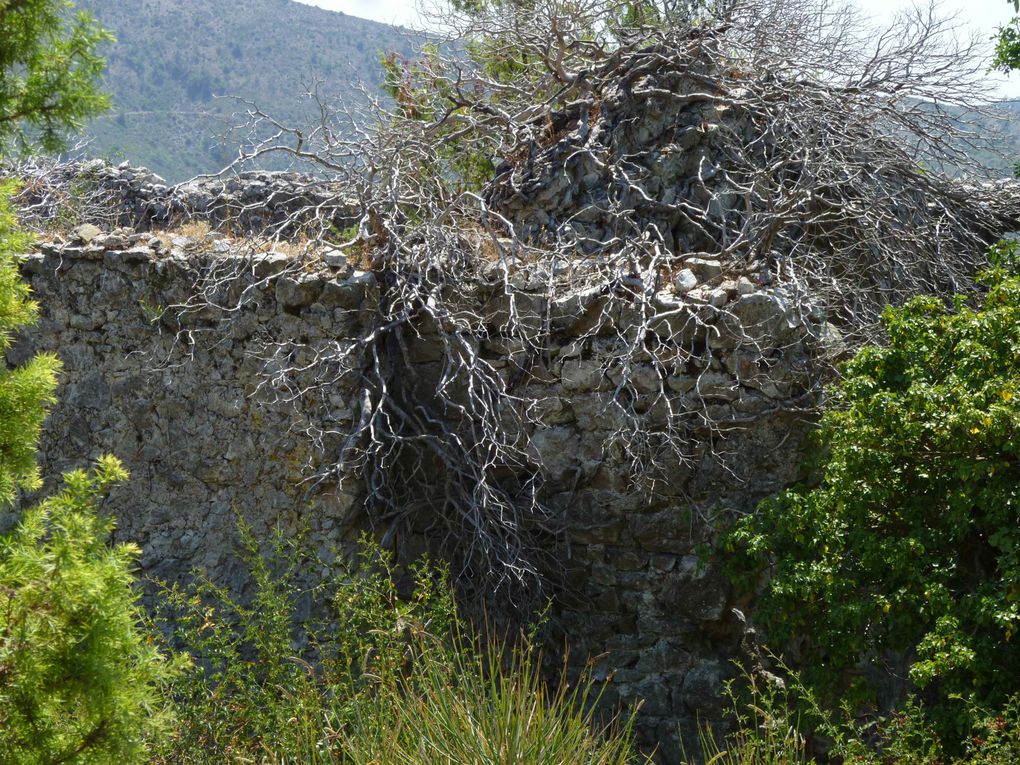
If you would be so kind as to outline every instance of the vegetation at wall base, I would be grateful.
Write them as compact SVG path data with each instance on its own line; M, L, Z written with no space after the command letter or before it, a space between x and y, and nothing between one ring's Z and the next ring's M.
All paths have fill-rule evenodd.
M424 563L411 571L415 587L409 597L399 596L391 557L364 539L360 556L352 565L337 557L330 576L311 593L297 586L298 575L315 558L278 536L266 551L242 523L239 532L256 592L247 606L200 575L191 586L168 588L162 614L174 628L173 640L197 658L189 674L176 677L168 687L179 721L175 734L165 742L155 762L185 764L236 762L363 763L573 763L619 765L636 761L629 728L599 731L593 714L594 687L590 682L550 687L541 674L541 658L524 643L482 645L458 619L445 573ZM329 593L326 619L315 628L297 621L298 600Z
M145 618L133 585L133 567L141 551L132 544L107 544L113 521L97 515L96 504L108 489L128 476L116 458L103 457L91 475L79 470L64 475L65 489L22 513L14 532L0 540L0 762L24 765L63 763L144 763L147 740L159 735L170 722L170 716L159 690L180 668L180 662L162 655L148 630L140 628Z
M1020 760L1020 707L1016 696L995 712L975 708L973 734L962 745L958 754L950 753L926 716L922 702L910 697L900 708L883 716L858 714L849 699L835 708L823 706L816 692L806 685L800 673L785 665L782 660L766 651L765 662L777 670L778 676L760 666L751 671L738 664L738 677L728 682L725 693L730 703L729 715L736 729L722 736L706 725L702 727L695 756L685 755L685 765L704 763L711 765L900 765L1012 765Z
M1020 288L1016 243L1000 243L990 253L996 265L981 276L986 291L978 308L960 301L949 307L934 298L920 298L885 314L888 346L863 348L844 368L844 379L832 389L831 407L823 418L820 435L827 451L820 486L787 490L735 524L725 543L734 554L731 569L749 591L765 582L755 615L774 645L793 648L810 684L862 704L872 701L863 670L882 675L888 651L907 657L919 713L950 753L961 753L985 710L1012 706L1020 670L1020 470Z
M544 676L541 658L525 644L517 646L497 645L482 651L457 652L449 665L427 658L411 684L403 683L389 690L381 718L361 718L345 745L348 761L357 765L437 763L584 763L592 765L636 765L647 760L636 753L632 744L630 725L615 721L606 726L597 722L593 711L600 695L590 681L585 679L572 687L564 673L552 687Z

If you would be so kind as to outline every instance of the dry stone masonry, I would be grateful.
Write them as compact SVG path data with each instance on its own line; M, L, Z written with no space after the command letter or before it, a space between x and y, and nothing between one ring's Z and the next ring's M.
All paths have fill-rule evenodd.
M132 167L126 162L115 166L99 160L61 164L40 160L19 169L25 188L18 205L36 219L51 220L60 215L60 209L86 204L78 213L89 222L104 221L113 226L123 225L142 230L173 225L195 219L238 234L261 232L281 225L290 236L295 233L295 224L316 225L320 228L341 230L352 224L355 206L340 190L327 183L309 183L309 178L294 172L249 171L228 178L201 177L176 185L168 185L163 178L143 167Z
M308 480L342 448L341 425L355 416L357 391L340 381L325 393L292 396L293 379L274 378L272 346L280 338L298 339L308 347L361 335L381 298L375 275L355 269L335 253L295 269L293 256L214 233L195 237L151 233L145 204L133 229L83 225L65 241L55 241L24 257L22 268L42 306L42 319L8 355L14 364L39 351L54 351L65 363L58 404L46 424L41 460L47 477L84 464L105 452L119 456L132 473L130 482L115 492L106 508L118 518L117 536L141 545L143 575L178 581L198 565L238 591L246 587L236 554L235 516L241 515L259 535L308 531L310 541L328 561L331 547L350 545L359 530L373 525L363 512L364 492L358 475L318 483ZM753 276L706 257L689 260L657 298L650 328L685 351L668 370L649 354L626 372L644 423L667 418L669 407L728 423L724 433L694 423L686 459L654 477L654 492L631 451L612 446L629 424L619 404L619 333L589 333L592 322L612 305L597 289L573 294L551 303L536 289L533 310L550 321L550 342L521 385L520 396L541 405L530 443L545 476L541 499L563 522L553 568L559 595L555 615L578 666L595 656L599 675L609 680L606 704L644 703L639 729L648 741L675 742L678 730L721 716L720 690L742 638L727 584L701 553L716 531L715 520L751 508L758 499L794 481L818 392L818 363L840 349L839 334L807 300L786 288L761 285ZM507 309L504 281L493 267L491 280L463 286L462 299L484 313L493 331L479 341L482 354L495 360L512 352L498 340ZM252 293L239 313L172 310L189 302L203 277L229 271L231 291ZM426 328L408 341L410 371L425 398L439 377L445 354L438 337ZM434 547L425 520L401 532L398 547L408 556ZM548 276L538 263L517 273L519 305Z

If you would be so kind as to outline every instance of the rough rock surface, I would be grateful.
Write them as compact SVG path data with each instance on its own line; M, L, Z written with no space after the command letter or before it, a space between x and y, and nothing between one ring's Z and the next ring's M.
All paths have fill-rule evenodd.
M324 427L322 400L281 403L265 355L266 343L282 337L311 342L357 336L379 297L374 278L337 259L295 272L284 253L253 253L229 240L164 239L123 229L106 233L89 228L24 258L22 268L42 306L42 320L8 354L14 364L43 349L57 352L64 364L58 405L47 422L41 457L46 476L83 465L106 451L123 458L133 477L110 498L107 509L118 517L117 537L142 546L142 574L176 581L199 565L233 588L244 589L244 574L237 563L234 514L244 516L258 535L309 528L309 542L326 554L331 546L349 544L364 523L358 478L346 475L341 487L305 482L316 466L336 455L336 442L313 448L305 431ZM580 296L555 307L558 332L527 383L529 395L542 402L541 423L531 438L546 471L545 501L564 518L566 544L560 555L566 585L555 614L578 666L597 655L599 674L609 679L606 704L644 703L639 729L646 740L660 742L668 753L678 731L720 716L719 693L742 634L730 610L728 583L698 553L716 530L711 520L751 508L756 500L794 480L816 390L815 359L838 342L838 334L792 294L730 278L707 262L681 276L687 295L661 294L663 338L681 338L697 351L664 380L674 406L707 409L735 425L723 440L710 444L711 433L667 478L668 486L650 500L628 454L608 447L620 416L614 403L613 337L594 337L572 342L599 296ZM211 265L240 274L233 289L252 288L257 296L238 316L165 310L190 298L197 274ZM413 340L410 356L424 385L434 376L441 352L427 333ZM488 308L493 326L500 324L499 285L478 285L463 297ZM331 391L327 409L336 424L352 417L354 392L339 386ZM663 371L649 360L630 371L635 385L660 390ZM404 551L429 549L429 539L412 536L400 541ZM694 315L699 319L697 338L681 332ZM745 357L741 343L755 342L755 354ZM745 331L732 332L734 316L741 318ZM506 352L490 339L489 355Z
M318 225L323 230L346 228L354 222L355 205L330 184L293 172L249 171L226 177L201 177L175 185L168 185L163 178L143 167L132 167L127 162L114 166L99 159L54 166L24 167L21 172L27 191L20 203L23 208L31 208L37 218L52 219L58 207L68 201L62 189L70 188L74 194L93 199L93 208L87 214L99 214L112 225L125 225L144 230L199 219L213 227L238 233L260 232L286 223L281 233L294 234L294 224Z

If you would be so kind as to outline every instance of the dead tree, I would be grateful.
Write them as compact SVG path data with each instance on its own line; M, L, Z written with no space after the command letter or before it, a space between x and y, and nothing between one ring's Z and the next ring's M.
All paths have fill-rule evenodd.
M283 125L253 105L246 114L255 140L243 161L278 151L317 165L360 209L360 223L346 232L304 226L312 241L288 268L298 272L327 249L347 255L379 289L370 330L315 345L278 337L266 343L266 389L279 396L322 400L324 417L309 433L322 444L338 443L320 480L362 479L369 520L390 540L410 523L427 524L446 545L463 584L525 610L545 596L543 551L559 530L557 514L542 501L543 467L531 439L549 415L537 376L565 353L596 360L606 380L605 411L615 424L604 451L628 462L636 484L648 492L669 492L676 471L725 450L726 435L778 410L812 409L839 348L873 340L882 307L917 294L968 291L989 237L1011 226L994 189L962 185L942 173L947 164L967 168L967 135L957 116L983 102L983 65L933 10L911 12L878 37L866 31L848 10L809 0L739 0L701 11L660 6L636 17L613 0L539 1L444 12L445 39L424 49L419 59L391 64L391 99L339 117L324 106L312 127ZM235 312L257 293L236 287L237 263L206 272L185 311ZM340 381L356 381L359 391L349 422L329 420L330 390ZM770 369L793 347L812 363L798 381L772 379ZM720 375L759 403L743 412L718 404ZM422 337L442 350L425 378L410 371ZM684 391L671 383L682 376L695 382ZM655 374L638 377L636 369L649 363Z

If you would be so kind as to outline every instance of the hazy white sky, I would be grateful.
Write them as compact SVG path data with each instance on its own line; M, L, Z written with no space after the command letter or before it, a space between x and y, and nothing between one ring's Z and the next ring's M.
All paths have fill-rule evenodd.
M305 3L363 18L389 23L410 23L414 18L414 3L406 0L298 0ZM948 13L958 12L962 20L975 27L990 32L1013 16L1013 5L1009 0L944 0L939 4ZM879 18L891 16L897 9L909 4L898 0L857 0L857 4L864 8L868 14Z
M415 18L414 9L414 3L403 0L298 0L298 1L330 10L339 11L349 15L391 24L412 24Z
M947 15L955 14L963 25L983 36L991 37L998 26L1007 22L1013 14L1012 0L941 0L940 7ZM413 25L415 19L414 2L406 0L298 0L309 4L359 17L392 24ZM910 6L909 0L854 0L867 14L880 22L891 17L898 9ZM1004 78L1000 89L1004 96L1020 97L1020 71L1008 78Z

